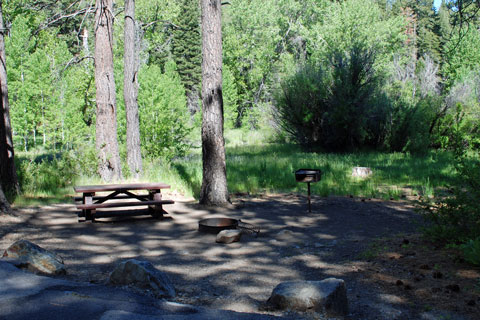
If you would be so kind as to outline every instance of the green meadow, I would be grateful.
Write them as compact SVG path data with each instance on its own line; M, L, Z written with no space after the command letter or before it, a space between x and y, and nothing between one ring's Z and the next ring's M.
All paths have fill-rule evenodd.
M305 152L295 144L266 143L257 132L246 133L239 130L231 130L226 133L226 156L228 185L230 194L296 193L306 193L307 184L295 182L294 171L301 168L316 168L322 171L321 182L311 184L312 194L323 196L348 196L389 199L398 199L408 195L435 196L446 188L455 184L455 171L451 154L444 151L430 151L422 156L405 153L359 152L351 153L339 153ZM100 179L94 174L84 174L95 164L87 162L79 164L79 161L66 155L55 157L37 153L19 153L18 160L23 190L22 195L15 200L17 206L71 201L74 185L101 184ZM201 148L193 148L187 156L167 162L160 159L146 159L144 163L144 174L141 181L158 181L170 184L174 190L187 196L198 197L202 181ZM365 179L352 177L352 167L371 167L373 174Z

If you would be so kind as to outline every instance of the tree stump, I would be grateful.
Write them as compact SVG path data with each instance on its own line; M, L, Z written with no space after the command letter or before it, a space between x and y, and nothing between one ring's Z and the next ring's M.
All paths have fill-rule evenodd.
M352 177L356 177L365 178L369 176L373 173L370 167L354 167L352 170Z

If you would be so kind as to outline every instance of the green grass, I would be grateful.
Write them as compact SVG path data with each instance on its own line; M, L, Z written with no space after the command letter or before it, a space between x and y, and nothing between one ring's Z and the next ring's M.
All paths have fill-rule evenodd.
M432 152L425 156L416 156L399 153L381 153L377 152L342 154L320 153L305 153L298 146L285 144L268 144L227 147L227 176L230 193L306 192L306 184L295 182L294 171L300 168L316 168L321 169L323 173L321 181L311 185L312 193L323 196L336 195L349 195L365 197L398 198L407 192L426 196L433 196L438 189L454 184L454 175L455 171L451 163L451 156L447 153L438 153ZM201 156L197 154L174 162L171 167L178 172L194 195L198 195L201 182ZM373 171L373 175L365 179L352 178L351 173L354 166L363 166L370 167Z
M421 156L399 153L363 152L344 154L322 153L308 153L301 150L297 145L266 143L261 133L241 130L226 131L227 174L229 193L247 193L251 194L289 192L306 193L307 184L295 182L294 171L300 168L317 168L323 171L321 182L311 184L312 194L324 196L335 195L351 195L359 197L392 198L398 199L404 195L413 194L433 196L444 188L455 184L455 173L451 154L444 152L431 152ZM23 184L23 195L14 200L16 205L44 204L54 202L68 202L73 193L73 185L98 184L103 183L94 175L84 175L85 170L72 169L75 162L70 159L33 164L31 155L20 154L17 161L21 170L21 180ZM198 198L202 180L201 148L196 148L187 156L169 163L159 160L144 160L144 176L140 181L147 182L158 181L170 184L172 188L186 195L192 195ZM352 168L356 166L370 167L374 173L369 177L364 179L351 178Z

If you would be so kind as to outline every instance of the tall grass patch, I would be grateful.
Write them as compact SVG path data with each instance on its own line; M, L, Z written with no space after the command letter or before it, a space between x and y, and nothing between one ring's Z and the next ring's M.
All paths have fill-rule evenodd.
M455 184L455 169L452 164L452 156L445 152L430 152L425 155L413 155L406 153L387 153L373 152L351 153L312 153L303 151L299 146L291 144L266 143L257 137L237 131L232 136L245 134L245 144L228 143L226 147L226 158L228 186L230 193L244 193L251 194L292 192L305 193L307 188L305 184L296 182L294 172L301 168L313 168L322 170L321 182L311 184L311 194L323 196L336 195L383 198L399 198L410 193L432 197L441 189ZM58 156L54 154L38 155L20 155L17 160L23 195L14 202L18 205L29 204L36 198L43 199L39 203L52 202L66 202L73 193L73 185L101 184L102 182L95 173L96 165L94 156L82 162L75 153L64 153ZM138 180L126 180L122 182L164 182L182 194L198 198L202 181L202 159L200 147L191 151L189 155L169 161L158 159L145 159L143 177ZM352 168L357 166L370 167L374 173L366 178L352 178Z
M349 195L367 197L390 198L398 198L407 193L429 196L433 196L436 191L442 188L453 184L455 171L451 164L451 155L447 153L437 153L433 152L420 156L401 153L389 153L369 152L346 154L322 153L307 153L297 146L288 144L267 144L263 145L241 145L227 146L226 153L228 188L231 193L305 192L306 188L305 184L297 183L294 176L295 170L302 168L316 168L322 170L322 180L311 185L312 193L323 196L336 195ZM201 184L201 174L202 166L200 154L195 154L184 158L175 160L171 166L182 179L195 196L198 196ZM352 170L355 166L371 167L373 174L365 179L351 177Z

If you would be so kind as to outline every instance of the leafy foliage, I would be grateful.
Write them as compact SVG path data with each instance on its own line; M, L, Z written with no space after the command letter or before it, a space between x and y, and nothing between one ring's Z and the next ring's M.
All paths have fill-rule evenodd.
M466 261L478 266L480 266L480 237L477 238L468 240L465 244L461 245L461 248L463 252Z
M187 91L198 90L201 82L201 45L200 22L200 8L198 0L182 0L180 12L178 16L177 25L173 32L173 40L172 49L173 57L177 66L177 71L179 74L183 84Z
M480 173L478 169L480 165L478 154L467 156L460 147L457 151L457 162L458 180L457 185L453 190L453 195L441 200L437 205L425 204L424 208L425 212L425 217L432 224L425 229L425 234L434 240L445 244L450 243L459 244L480 237L480 209L478 205L478 200L480 196Z
M301 71L285 82L277 102L279 120L282 127L299 143L307 147L320 147L331 150L346 150L364 146L369 138L368 133L373 129L368 126L374 124L368 120L374 111L372 107L375 103L373 98L375 92L378 88L378 81L373 68L375 57L373 51L357 46L352 46L346 54L337 53L329 57L330 65L326 67L322 66L314 67L306 66ZM375 122L385 123L385 119L375 119Z
M223 83L223 88L222 95L223 93L224 113L224 126L227 128L233 128L236 126L238 118L237 109L238 111L238 93L233 73L230 70L228 66L224 66L222 71Z
M139 77L141 78L138 98L140 121L141 144L144 155L152 158L161 157L167 159L182 155L188 150L189 145L185 140L191 129L188 122L186 103L184 90L174 62L171 61L166 64L164 73L162 73L159 67L154 65L148 66L144 66L140 71Z

